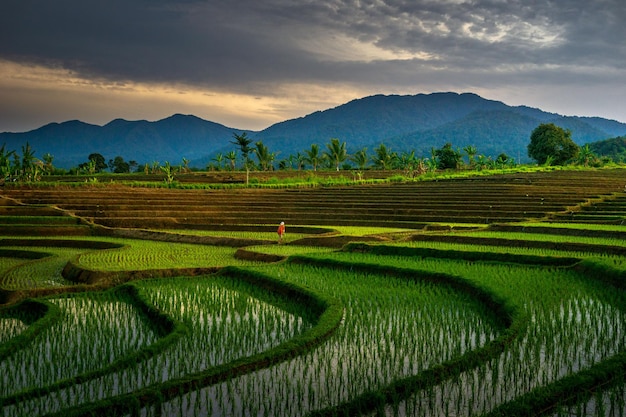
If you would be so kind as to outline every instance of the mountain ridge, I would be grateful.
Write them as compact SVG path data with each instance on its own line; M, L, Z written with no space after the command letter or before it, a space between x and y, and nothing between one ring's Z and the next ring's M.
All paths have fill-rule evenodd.
M370 153L382 143L392 150L398 152L415 150L417 156L430 156L431 148L439 148L448 142L460 149L469 145L475 146L480 154L495 157L502 152L523 162L528 160L526 149L532 130L541 123L553 123L572 131L572 139L580 145L626 134L626 123L593 116L564 116L528 106L510 106L500 101L490 100L473 93L440 92L428 94L404 95L373 95L353 100L330 109L316 111L305 116L279 122L260 131L233 128L192 115L175 114L157 121L115 119L101 126L74 120L58 123L51 123L27 132L0 132L0 144L5 143L8 150L19 150L28 141L38 158L45 153L53 154L55 167L70 168L86 161L90 153L101 153L107 160L119 156L139 164L168 161L176 165L186 158L193 167L204 168L216 155L239 150L232 142L234 134L246 133L253 144L261 140L270 151L277 153L277 161L299 152L303 154L315 142L323 150L332 137L346 142L349 153L366 147Z

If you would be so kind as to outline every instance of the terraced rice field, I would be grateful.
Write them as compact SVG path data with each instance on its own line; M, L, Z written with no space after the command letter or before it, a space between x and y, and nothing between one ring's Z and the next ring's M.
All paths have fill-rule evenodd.
M253 189L209 190L132 189L118 185L94 187L2 190L0 201L0 291L4 304L0 309L0 406L3 416L73 415L146 416L376 416L626 416L626 266L624 170L558 171L427 182L312 189L257 190ZM275 226L285 220L288 239L278 245Z

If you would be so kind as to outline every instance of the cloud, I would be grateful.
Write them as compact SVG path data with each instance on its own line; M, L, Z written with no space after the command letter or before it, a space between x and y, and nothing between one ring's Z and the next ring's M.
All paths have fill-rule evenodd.
M364 92L422 92L442 90L483 91L545 84L553 87L571 88L579 84L603 87L611 84L624 93L626 52L626 4L621 0L555 0L551 1L499 0L229 0L110 0L106 1L62 0L44 2L33 0L7 0L0 4L0 61L65 72L67 78L97 84L109 92L117 85L167 85L183 87L187 93L217 94L273 100L278 108L304 96L297 88L329 91L333 88L343 97Z

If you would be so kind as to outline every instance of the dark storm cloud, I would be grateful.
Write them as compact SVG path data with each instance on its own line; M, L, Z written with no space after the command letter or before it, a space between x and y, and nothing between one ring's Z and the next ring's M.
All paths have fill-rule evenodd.
M621 0L271 0L5 0L0 3L0 94L0 129L17 129L52 119L123 117L137 109L137 117L155 117L179 111L180 102L170 96L170 106L155 113L155 102L138 91L131 100L114 95L116 87L132 92L137 83L160 84L175 92L207 92L207 105L220 106L219 94L277 99L256 112L281 117L299 115L369 93L448 91L476 91L501 101L513 96L519 104L555 106L548 110L591 115L612 114L625 121L624 109L626 48L626 3ZM37 84L39 73L22 77L14 69L2 74L2 64L24 64L24 68L54 68L72 72L77 77L50 75L49 84ZM80 91L77 84L93 84Z
M365 76L382 68L402 78L411 67L427 76L443 71L478 70L509 65L515 73L520 65L593 66L618 67L626 61L625 35L626 5L622 0L589 1L573 0L549 1L419 1L397 0L274 1L238 0L231 1L73 0L42 1L30 0L9 0L0 5L0 57L10 60L59 65L86 75L115 79L201 83L209 86L240 85L243 90L246 83L281 81L347 81ZM374 45L390 52L431 54L435 59L425 62L418 58L383 64L355 59L342 62L341 56L330 57L303 47L303 43L316 39L332 48L333 36L339 35Z

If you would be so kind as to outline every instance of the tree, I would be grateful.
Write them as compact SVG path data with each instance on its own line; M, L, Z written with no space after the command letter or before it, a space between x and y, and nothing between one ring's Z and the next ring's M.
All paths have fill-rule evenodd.
M1 176L0 180L3 180L9 177L11 173L11 162L10 160L11 156L15 155L15 151L5 151L6 144L4 143L0 149L0 176Z
M366 168L368 161L367 148L362 148L353 154L350 158L351 161L355 163L358 168L358 169L363 170Z
M372 158L372 162L374 163L374 167L378 169L385 170L390 169L397 158L397 154L389 150L385 145L381 143L378 148L374 150L375 154Z
M222 169L224 160L224 155L221 153L217 153L215 157L211 160L216 162L216 167L218 171Z
M336 138L331 138L330 143L327 144L327 151L324 152L324 154L334 165L337 171L339 171L341 163L345 161L348 157L346 146L346 142L341 142Z
M305 161L308 163L312 166L314 172L315 170L316 172L317 167L320 163L322 161L322 157L320 153L319 145L317 144L312 144L310 149L309 149L305 151L306 155Z
M470 168L474 167L475 163L474 159L477 153L477 147L472 145L468 145L463 148L463 150L466 154L468 157L468 164Z
M43 169L45 174L50 175L53 173L54 169L53 163L54 157L52 154L48 153L47 153L42 156L43 161Z
M440 169L456 169L459 165L461 161L462 157L460 152L453 149L451 143L446 143L442 148L434 151L435 156L437 160L437 167Z
M545 164L550 157L552 164L559 165L563 165L568 161L577 157L579 152L579 147L571 140L571 131L566 130L551 123L547 124L541 124L531 132L530 142L528 146L528 156L536 161L540 165Z
M34 179L34 174L35 168L34 164L36 160L34 153L35 153L30 144L27 141L26 144L22 146L22 158L21 163L22 177L27 180Z
M306 156L302 154L299 152L298 151L294 157L294 158L297 168L298 171L301 171L304 167L304 165L306 161Z
M275 158L275 153L270 152L267 146L260 141L257 141L253 150L256 155L259 163L260 169L263 171L268 171L272 169L272 165Z
M418 159L415 155L415 151L413 150L410 152L402 152L400 156L397 159L398 164L399 168L403 170L406 176L411 178L415 177L416 171L419 175L425 171L424 160L422 159Z
M98 173L107 168L107 165L104 156L98 153L93 153L88 156L88 161L93 161L94 163L94 173Z
M236 157L237 159L236 152L234 151L229 151L224 157L228 162L229 160L229 169L232 171L234 171L236 166Z
M249 145L252 143L252 140L247 137L247 133L245 132L239 135L233 132L233 136L235 140L230 143L238 146L242 155L243 159L244 166L246 171L246 184L250 183L249 182L249 173L250 165L249 154L252 150Z
M129 173L130 171L130 167L129 163L125 162L122 156L116 156L115 158L109 161L109 166L112 172L115 173Z
M586 167L597 157L591 149L589 144L585 144L584 146L580 148L578 158L578 163L583 165Z

